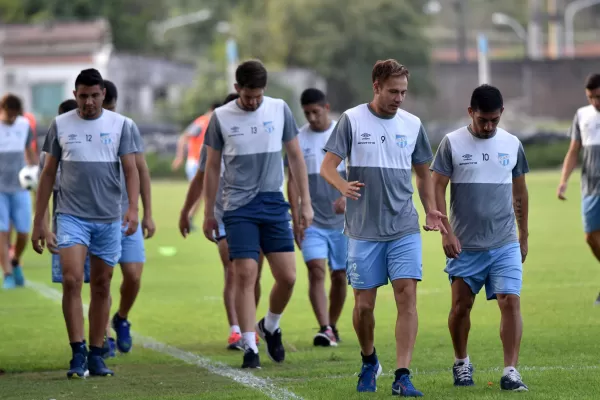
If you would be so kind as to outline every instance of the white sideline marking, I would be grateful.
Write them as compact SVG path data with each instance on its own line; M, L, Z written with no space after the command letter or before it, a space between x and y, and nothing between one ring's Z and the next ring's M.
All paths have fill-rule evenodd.
M152 338L148 337L132 332L137 340L141 342L143 347L172 357L204 369L213 374L222 376L230 379L242 385L256 390L274 400L302 400L302 398L289 390L275 386L271 379L258 377L250 373L232 368L222 363L213 361L209 358L185 351L158 341ZM41 295L53 301L58 302L62 302L62 292L37 282L27 281L26 286L32 289ZM88 306L84 304L84 313L87 315Z

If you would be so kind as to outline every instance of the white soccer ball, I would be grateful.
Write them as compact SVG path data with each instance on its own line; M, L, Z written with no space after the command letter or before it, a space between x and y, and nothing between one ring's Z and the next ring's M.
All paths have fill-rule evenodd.
M34 191L37 189L38 184L39 166L35 165L36 166L26 166L20 170L19 175L19 179L21 187L25 190Z

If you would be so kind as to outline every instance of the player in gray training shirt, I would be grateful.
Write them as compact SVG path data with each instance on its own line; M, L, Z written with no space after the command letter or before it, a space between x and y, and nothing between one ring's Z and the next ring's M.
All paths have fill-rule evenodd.
M303 92L300 100L308 123L300 129L298 137L307 167L309 187L315 215L312 225L305 230L300 221L300 203L293 174L289 173L288 186L288 197L291 206L296 242L301 250L308 270L309 284L309 296L319 327L319 332L313 337L313 345L318 346L337 346L339 335L336 326L344 305L347 290L346 273L347 239L343 234L346 199L320 176L320 168L325 154L323 150L336 124L329 116L329 105L324 93L317 89L311 88ZM331 283L329 309L325 289L326 263L329 264ZM338 170L342 177L346 176L344 163L340 163Z
M571 138L571 143L564 160L560 182L557 193L560 200L566 200L565 195L569 178L578 163L579 155L583 149L583 157L581 182L582 198L582 213L585 236L586 241L597 260L600 261L600 74L592 74L587 79L585 86L585 92L590 104L577 110L569 134ZM600 293L596 300L595 304L600 306Z
M340 118L325 148L327 152L321 168L321 175L348 199L345 216L345 233L349 237L347 269L348 280L354 289L355 301L353 321L360 344L363 364L357 387L358 392L373 392L377 390L376 381L382 370L374 346L374 308L378 287L392 282L398 312L396 334L396 371L392 389L394 394L404 396L423 396L411 383L409 366L417 332L416 290L418 281L422 280L422 251L418 215L413 205L412 194L411 168L415 169L418 190L426 213L426 230L443 229L442 215L436 208L431 178L428 168L432 153L427 136L419 118L401 109L408 87L408 69L392 59L375 63L372 73L374 97L372 102L347 110ZM347 164L348 180L343 179L336 169L343 160Z
M230 329L228 340L227 348L231 350L244 350L244 346L235 305L236 290L235 281L235 275L232 263L229 256L229 250L226 238L225 226L222 221L223 213L223 204L222 200L223 180L222 173L224 169L221 164L221 175L215 203L215 217L218 223L218 231L214 238L216 240L222 264L225 271L225 279L223 293L224 303L227 317ZM180 214L179 227L182 235L185 239L191 230L191 221L189 217L190 212L201 198L206 167L207 149L203 144L200 155L200 159L198 169L190 184L184 205ZM264 257L261 251L258 263L258 272L255 285L255 303L258 307L261 289L260 284L260 279ZM235 100L240 96L236 93L228 95L224 100L223 105ZM258 335L256 339L258 344Z
M289 205L282 194L284 169L281 153L285 146L291 169L297 180L302 201L302 215L304 226L310 226L313 216L304 160L298 143L296 123L287 104L282 100L263 96L267 82L267 71L259 61L246 61L236 68L236 91L241 95L238 99L216 109L211 118L206 134L207 158L205 176L205 191L206 195L204 233L207 238L213 241L218 228L214 207L220 179L221 165L223 161L223 216L230 257L233 263L237 281L236 306L246 350L244 354L243 368L260 368L260 363L256 341L255 330L266 342L268 355L276 362L284 362L285 354L279 322L292 293L295 280L294 240L290 224ZM255 327L256 311L254 291L261 249L266 255L275 279L275 284L271 293L268 314Z
M0 101L0 265L3 271L3 289L12 289L17 286L24 287L25 281L20 260L27 243L31 224L31 199L29 191L22 189L19 179L19 173L27 164L36 166L37 158L32 146L33 133L28 120L22 116L22 102L16 95L7 94ZM12 262L9 262L9 243L11 223L17 232L17 239Z
M445 221L447 232L442 235L442 244L447 259L446 268L452 288L452 301L448 324L454 347L455 359L453 370L454 386L473 386L473 369L467 350L467 343L470 326L470 313L476 296L484 285L488 301L497 298L501 314L501 336L504 352L504 371L500 381L501 390L524 391L528 390L516 368L522 333L522 320L520 310L520 292L522 285L522 265L528 252L528 197L525 175L529 170L523 148L518 138L497 127L503 111L503 100L500 91L493 86L483 85L474 90L468 111L472 120L471 124L446 135L441 142L432 166L437 206L440 211L446 212L446 187L451 183L450 204L450 222Z
M133 137L132 126L124 116L102 109L102 105L105 95L104 82L99 72L93 68L81 72L75 82L74 94L79 108L58 116L52 123L42 150L48 153L39 183L32 239L34 249L41 255L46 234L44 220L59 163L62 171L59 184L57 210L57 244L63 269L63 306L69 339L73 354L67 374L69 378L83 378L89 375L106 376L114 374L106 366L102 357L105 325L110 308L110 284L113 268L121 256L121 232L122 228L120 166L124 170L130 202L123 223L127 225L126 236L135 233L138 227L138 212L139 178L134 155L137 151ZM84 335L81 296L81 283L84 273L84 263L88 250L91 256L90 353L82 341Z

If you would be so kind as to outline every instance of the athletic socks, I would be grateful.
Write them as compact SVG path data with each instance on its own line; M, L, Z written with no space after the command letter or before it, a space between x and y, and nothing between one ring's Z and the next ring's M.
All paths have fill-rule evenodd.
M279 323L282 315L280 314L275 314L270 311L268 311L266 316L264 319L264 326L266 330L270 333L274 333L279 327Z
M254 353L258 353L258 348L256 344L256 333L254 332L244 332L242 335L246 349L252 349Z
M237 333L237 334L241 334L241 330L239 326L237 325L232 325L230 328L230 334Z
M460 359L456 358L455 361L455 365L457 365L461 363L468 365L470 364L470 357L468 356L464 359Z

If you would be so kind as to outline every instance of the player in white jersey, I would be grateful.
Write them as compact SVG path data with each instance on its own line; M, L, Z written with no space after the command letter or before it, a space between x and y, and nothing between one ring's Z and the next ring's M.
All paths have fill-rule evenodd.
M0 265L3 271L3 289L12 289L18 286L23 286L25 282L20 260L27 243L31 224L31 200L30 193L21 187L19 179L19 172L26 165L37 165L37 156L32 146L33 134L31 127L27 119L21 116L22 112L22 102L16 95L7 94L0 101ZM11 224L17 232L17 237L13 259L9 258L9 244Z
M585 86L585 92L589 105L577 110L569 133L571 140L570 146L564 160L560 182L557 192L559 200L566 200L565 194L569 177L577 165L580 153L583 152L583 159L581 175L582 207L582 216L586 241L596 259L600 262L600 74L592 74L587 79ZM600 293L596 300L595 304L600 306Z
M406 67L391 59L377 62L372 71L373 101L347 110L339 120L325 148L327 152L321 168L321 175L341 193L350 199L347 203L345 217L345 234L349 237L348 248L347 275L354 290L355 300L353 322L360 344L363 363L357 386L358 392L373 392L377 389L376 380L382 371L374 345L374 309L378 288L391 281L397 308L396 339L396 371L391 393L403 396L423 396L411 383L409 367L418 329L416 302L417 282L422 279L422 249L418 214L413 204L411 170L415 170L417 187L426 215L425 230L445 230L442 222L443 216L436 208L433 187L428 167L433 155L424 127L418 117L400 109L407 93L409 73ZM348 180L343 179L337 169L342 160L347 164Z
M290 109L284 101L264 96L267 80L267 71L259 61L246 61L238 66L236 73L236 90L240 95L239 99L216 109L211 118L205 139L207 158L204 186L206 195L205 218L203 229L205 236L212 241L219 228L215 213L215 202L220 182L221 162L224 166L223 179L223 216L230 257L233 263L238 287L236 295L236 307L246 349L242 368L260 368L260 362L255 339L255 330L266 341L267 353L274 362L284 362L285 354L279 322L293 291L296 276L295 269L294 240L290 222L289 205L282 194L284 170L281 151L285 147L293 173L297 180L302 201L302 215L304 226L310 226L313 216L304 160L297 139L297 127ZM256 313L254 290L258 268L258 262L261 249L268 259L275 281L270 297L269 312L255 327Z
M313 339L314 346L337 346L339 334L336 326L344 305L347 290L346 273L347 239L343 234L346 199L320 176L320 167L325 154L323 150L336 124L329 116L329 106L325 94L318 89L310 88L302 93L300 101L308 123L301 128L298 137L307 167L309 187L314 211L313 224L305 230L300 219L300 200L293 174L289 171L287 187L294 225L294 233L297 245L301 250L308 270L309 284L309 298L319 326L319 331ZM330 305L328 310L325 284L327 263L329 264L331 284L329 299ZM346 175L343 162L337 169L342 176Z
M483 85L474 90L468 111L472 121L469 125L446 135L441 142L432 166L437 206L442 212L446 212L446 188L451 183L450 204L451 214L449 222L445 221L447 233L442 236L443 249L447 258L445 270L448 274L452 292L452 304L448 324L454 347L455 359L453 370L454 386L473 386L473 367L467 352L467 344L470 327L470 313L476 296L484 285L488 301L497 299L501 314L500 330L504 353L504 372L500 381L501 390L528 391L516 369L522 333L522 319L520 309L520 294L522 283L522 265L528 253L528 197L525 175L529 170L523 148L518 138L498 127L503 110L503 100L500 91L493 86Z

